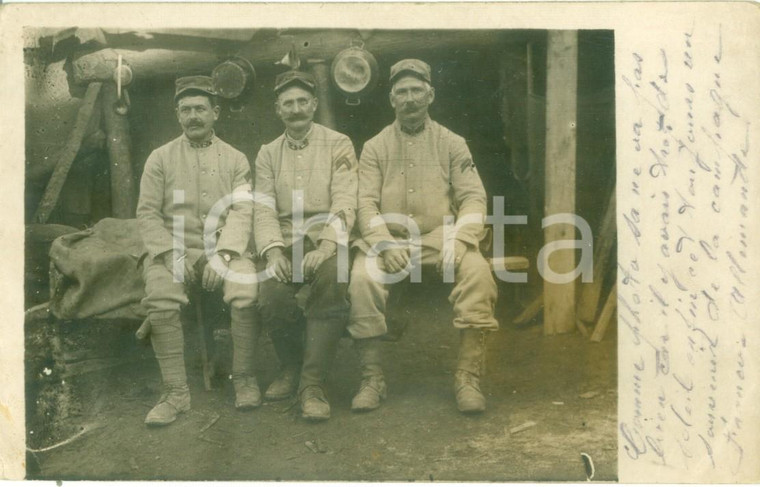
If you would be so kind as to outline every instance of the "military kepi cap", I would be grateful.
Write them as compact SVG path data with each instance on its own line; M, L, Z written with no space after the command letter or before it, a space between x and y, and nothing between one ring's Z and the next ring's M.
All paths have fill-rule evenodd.
M191 90L208 94L213 96L217 95L212 78L208 76L199 76L187 76L176 79L175 84L175 95L174 100L177 101L181 94Z
M291 70L280 74L276 77L274 91L277 95L286 87L296 83L300 84L313 94L315 93L317 84L315 78L309 73L295 70Z
M406 74L414 76L431 84L431 69L428 64L418 59L405 59L398 62L391 67L390 74L390 82L392 83L401 75Z

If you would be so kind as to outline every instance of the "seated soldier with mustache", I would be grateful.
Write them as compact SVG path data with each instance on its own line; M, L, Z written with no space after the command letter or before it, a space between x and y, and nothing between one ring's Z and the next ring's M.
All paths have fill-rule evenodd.
M480 413L486 408L479 381L483 368L486 333L499 328L493 312L498 291L489 266L479 250L479 242L483 236L486 211L486 193L464 139L429 118L428 110L435 98L430 66L418 59L405 59L392 66L390 72L390 101L397 119L365 144L360 158L358 203L358 226L362 236L357 242L359 249L353 263L349 293L352 306L349 330L358 349L363 379L359 390L352 402L352 411L367 411L377 408L386 394L386 385L380 361L380 337L386 333L386 304L390 287L413 268L434 267L445 276L453 270L454 283L449 299L453 306L455 327L460 330L459 358L453 386L458 408L462 413ZM448 236L444 230L444 219L455 220L460 228Z
M273 205L256 202L254 219L255 229L254 236L258 252L264 256L273 278L260 283L259 307L264 326L270 327L272 341L282 366L280 375L265 392L265 398L271 400L283 399L293 393L297 385L303 418L314 422L330 418L330 407L324 387L325 379L338 342L345 328L348 309L346 282L338 282L338 262L336 251L339 245L346 246L355 219L358 165L352 143L348 137L312 121L319 101L315 97L316 81L309 73L289 71L278 76L275 82L276 112L285 125L285 132L272 142L261 147L255 163L255 190L258 196L269 197ZM294 278L294 265L312 287L305 308L305 348L303 336L304 317L296 301L296 294L303 282ZM300 216L303 222L320 215L326 216L328 221L317 222L305 228L294 227L294 220Z
M256 268L245 252L250 240L253 205L250 197L237 198L219 215L212 215L212 208L220 199L236 194L251 193L250 167L246 156L216 136L213 127L220 114L212 79L206 76L190 76L177 79L175 95L176 113L184 134L151 152L146 162L141 180L137 217L140 233L149 254L144 270L146 296L143 301L151 324L151 340L160 368L165 390L158 403L147 415L145 423L152 426L165 425L175 421L177 414L190 410L190 397L185 369L183 332L180 320L180 308L188 304L187 283L211 291L223 286L224 300L231 307L231 331L233 338L233 380L236 408L247 409L260 405L261 399L253 372L253 356L255 333L255 305L257 287L234 277L234 273L253 276ZM207 233L217 233L216 248L203 250ZM217 217L215 228L204 229L207 219ZM184 248L175 248L177 239L184 242Z

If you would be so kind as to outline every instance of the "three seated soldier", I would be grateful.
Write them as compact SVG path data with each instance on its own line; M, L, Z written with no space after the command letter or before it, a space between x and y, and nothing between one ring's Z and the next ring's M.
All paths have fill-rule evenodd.
M486 408L480 386L487 332L498 329L494 314L497 290L488 264L479 251L486 211L486 194L464 139L429 118L428 110L435 98L430 66L417 59L405 59L392 66L390 101L396 120L365 144L359 162L350 138L315 122L317 82L309 73L288 70L275 80L275 112L285 126L284 133L261 148L255 162L254 182L246 156L218 138L212 129L220 114L211 77L189 76L176 80L175 105L183 135L155 150L147 160L141 182L137 214L141 235L150 255L144 274L152 343L166 390L144 421L149 425L166 425L191 407L185 367L179 309L187 304L190 285L212 290L223 287L224 301L230 305L233 346L232 378L237 409L258 407L263 401L254 372L256 341L261 329L268 330L280 364L280 374L262 395L267 400L284 399L297 392L303 419L320 422L331 417L325 382L341 336L350 333L360 360L362 380L351 406L353 412L376 409L388 394L380 356L380 339L386 332L386 307L390 286L426 266L453 280L450 300L461 339L454 390L459 411L476 414ZM310 295L302 312L295 296L304 283L310 283ZM454 233L446 231L445 219L456 222ZM227 198L220 211L217 202Z

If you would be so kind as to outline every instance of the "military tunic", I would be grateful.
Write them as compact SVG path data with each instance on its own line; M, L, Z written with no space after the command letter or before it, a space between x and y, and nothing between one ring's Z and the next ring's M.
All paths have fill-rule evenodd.
M314 123L308 138L297 147L283 134L272 142L261 147L255 163L255 193L269 198L275 207L259 203L255 205L255 239L257 251L262 254L274 246L291 247L294 237L293 218L295 205L302 205L304 222L319 213L342 219L346 233L350 234L356 218L357 170L358 165L353 145L348 137L321 125ZM317 245L322 239L338 243L334 229L329 225L319 223L306 229L306 233L312 244Z
M149 311L175 311L188 302L183 283L174 282L174 278L158 256L174 248L174 219L180 216L184 227L183 239L188 258L197 259L203 252L204 225L213 207L219 200L236 192L251 192L250 166L245 155L214 135L209 143L198 146L183 135L152 152L146 162L141 181L137 212L138 226L149 255L149 262L145 266L146 296L144 303ZM241 256L230 263L230 269L243 273L254 273L253 262L245 256L252 230L252 200L244 199L235 202L220 214L217 228L213 229L217 235L216 251L231 251ZM241 308L253 306L257 291L256 285L224 281L224 301Z
M468 249L455 275L455 283L449 299L454 306L454 326L461 328L497 329L498 324L493 315L497 292L489 266L479 251L478 244L484 234L483 222L487 212L486 193L464 139L428 118L419 132L412 134L404 132L397 120L365 144L359 163L358 224L362 238L355 243L360 249L353 263L349 293L352 305L349 330L354 338L369 338L386 334L385 312L389 285L377 281L366 271L367 257L380 242L395 241L420 246L421 266L434 266L439 259L444 237L444 217L460 219L468 215L478 215L473 223L463 224L454 237L466 244ZM419 241L410 241L410 232L406 226L390 221L392 214L408 217L416 224L421 235ZM371 226L372 219L381 216L385 223ZM386 271L381 257L377 262L379 269Z
M257 201L254 206L255 238L257 251L262 255L272 247L284 247L286 257L292 259L292 246L299 238L298 229L294 227L297 205L301 205L303 222L320 215L326 216L328 222L338 219L346 236L350 235L356 218L357 174L358 164L353 146L348 137L314 122L310 132L303 141L292 141L284 134L261 148L256 160L255 196L269 199L270 206ZM324 261L316 271L305 307L306 318L327 319L337 317L344 319L348 308L347 296L347 284L338 282L336 255ZM295 297L301 283L281 283L274 279L261 282L259 308L263 322L270 328L295 328L301 314ZM318 247L323 239L339 244L341 240L333 227L325 222L320 222L305 228L304 254Z

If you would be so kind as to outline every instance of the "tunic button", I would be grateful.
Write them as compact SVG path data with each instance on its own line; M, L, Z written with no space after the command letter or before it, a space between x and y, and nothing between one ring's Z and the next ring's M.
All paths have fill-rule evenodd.
M302 176L297 176L297 179L300 180L302 179Z
M204 170L202 170L201 173L202 175L206 175L206 171Z
M410 141L409 143L408 141L408 145L411 146L413 145L413 142Z
M206 219L207 214L206 216L206 214L202 214L201 217L202 219Z
M409 166L411 168L415 167L414 166L414 163L410 163Z
M414 193L416 191L412 188L411 188L407 191L410 193Z
M203 197L206 197L207 196L207 192L205 191L203 191L202 194Z
M300 154L296 156L298 157L296 158L301 159L302 157L302 155Z
M409 218L413 218L414 216L415 215L411 213L409 214L408 215Z

